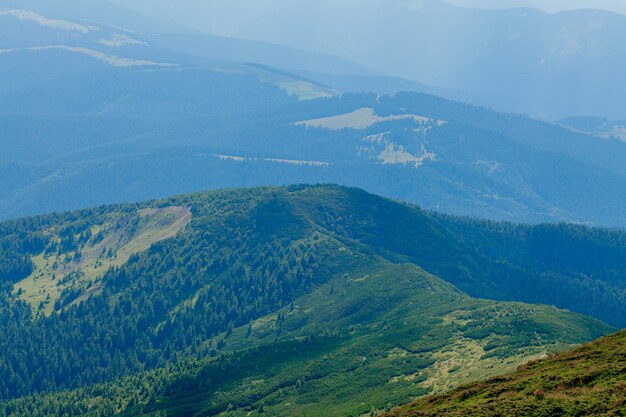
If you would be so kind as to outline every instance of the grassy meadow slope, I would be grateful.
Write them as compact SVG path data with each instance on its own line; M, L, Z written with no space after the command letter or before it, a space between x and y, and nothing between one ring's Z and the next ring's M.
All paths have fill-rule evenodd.
M444 416L490 416L513 415L538 416L624 416L626 412L626 332L611 335L572 351L553 355L543 360L533 361L519 367L517 371L482 382L467 385L444 395L426 398L408 406L394 410L384 416L393 417Z

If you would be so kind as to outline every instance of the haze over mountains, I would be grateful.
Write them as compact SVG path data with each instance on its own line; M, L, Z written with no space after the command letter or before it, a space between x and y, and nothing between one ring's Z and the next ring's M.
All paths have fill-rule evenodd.
M94 2L87 5L82 2L66 0L54 4L37 0L30 2L4 2L0 6L3 63L3 88L13 88L38 81L35 77L45 75L38 72L31 61L26 61L20 55L43 55L51 50L63 53L56 61L45 61L52 66L45 74L46 78L58 78L74 73L92 71L110 66L120 67L139 66L163 67L208 65L223 62L247 62L329 73L351 73L357 75L370 75L374 72L364 67L341 58L322 54L310 53L280 46L213 36L193 32L146 18L107 2ZM66 62L60 58L70 59L79 52L87 56L90 52L92 59L79 63L70 61ZM98 67L98 61L108 65ZM108 60L101 55L110 55Z
M626 203L626 144L609 134L608 139L587 135L572 126L562 127L522 117L515 117L418 93L381 96L373 94L342 94L337 87L278 69L299 64L312 69L309 74L359 85L397 85L399 80L383 76L342 58L172 29L113 6L93 21L63 18L62 7L48 15L42 13L53 8L48 3L34 2L31 9L5 9L0 16L3 34L0 89L1 145L0 218L78 208L119 201L135 201L210 188L319 182L361 186L373 192L414 202L426 208L497 219L534 222L561 220L610 225L626 225L622 208ZM146 32L128 28L133 21ZM84 12L78 7L69 15L76 16Z
M621 99L626 91L624 84L615 82L626 70L626 45L614 40L626 38L626 16L603 10L574 10L549 15L535 9L482 10L456 7L438 0L405 1L401 0L362 0L282 2L241 0L237 1L191 2L177 4L164 0L156 3L136 1L128 4L163 18L185 19L198 29L230 36L271 42L318 52L331 53L354 60L384 73L446 89L449 97L484 105L500 110L534 115L554 120L570 116L599 116L623 119L626 115Z

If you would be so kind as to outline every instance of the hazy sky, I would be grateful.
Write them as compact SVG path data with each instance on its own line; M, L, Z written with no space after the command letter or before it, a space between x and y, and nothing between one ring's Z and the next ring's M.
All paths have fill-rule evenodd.
M423 1L421 0L110 0L126 7L133 8L145 14L180 26L222 35L240 37L241 28L245 28L251 22L259 18L284 9L297 10L302 7L313 7L318 8L331 7L339 10L346 9L348 14L351 7L357 7L361 1L381 2L392 4L404 4ZM455 5L464 7L487 8L535 7L549 13L570 9L591 8L598 8L626 14L626 0L442 0Z
M145 12L150 12L155 7L162 10L165 6L174 10L192 13L218 7L221 11L225 10L244 15L257 14L263 9L271 9L283 7L289 4L297 4L307 0L258 0L254 1L228 0L112 0L115 2L133 8L141 9ZM537 8L547 12L557 12L563 10L586 8L594 8L615 11L626 15L626 0L442 0L463 7L496 8L523 7L524 6Z
M555 12L565 10L587 8L592 8L609 10L621 13L626 14L626 0L444 0L449 3L461 6L487 8L505 8L519 6L528 6L540 9L549 12Z

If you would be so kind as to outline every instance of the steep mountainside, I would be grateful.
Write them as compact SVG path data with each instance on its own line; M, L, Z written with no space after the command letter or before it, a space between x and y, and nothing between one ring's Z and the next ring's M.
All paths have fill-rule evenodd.
M481 297L498 295L509 300L528 300L567 307L620 323L623 289L625 238L624 233L570 226L531 227L476 222L436 215L353 189L330 186L296 186L210 192L133 205L121 205L12 221L0 224L0 304L0 397L0 415L109 415L115 412L131 415L240 415L267 410L277 415L356 415L409 401L417 396L441 392L459 384L509 370L528 359L596 338L614 329L600 321L551 307L476 299L460 292L451 282ZM582 258L595 250L604 257Z
M534 361L519 367L517 372L495 378L484 382L471 384L438 397L430 397L384 415L389 417L446 416L499 416L503 415L556 416L590 415L599 416L620 416L626 414L626 332L622 332L613 336L606 337L571 352L561 353L539 361Z

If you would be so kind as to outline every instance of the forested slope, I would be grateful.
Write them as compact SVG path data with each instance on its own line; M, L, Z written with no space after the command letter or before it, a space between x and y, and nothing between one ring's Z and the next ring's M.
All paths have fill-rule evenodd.
M355 318L341 326L330 325L325 314L302 317L293 330L308 329L298 336L345 334L347 328L363 326L367 318L352 317L357 308L373 303L372 320L382 324L396 315L384 313L406 295L421 297L419 290L404 295L402 280L414 274L417 282L431 282L413 268L420 268L453 284L473 296L550 304L591 315L618 326L623 324L624 233L616 231L561 225L536 227L472 221L434 214L353 189L330 186L298 186L209 192L132 205L120 205L11 221L0 225L0 243L3 249L1 350L1 397L8 399L33 393L80 387L188 361L223 355L235 343L232 334L248 330L250 323L284 309L291 311L308 296L312 311L320 310L325 291L336 296L338 305L356 289L345 286L350 281L379 285L387 279L390 294L369 288L368 297L335 316ZM493 367L500 370L508 358L520 358L565 344L578 343L609 332L611 328L599 322L551 309L492 305L509 312L482 323L481 303L432 277L443 298L453 297L432 306L447 312L433 313L418 299L401 303L417 324L430 317L461 314L459 330L466 338L479 340L489 352L475 355L478 359L493 356L504 360ZM415 341L408 318L398 340ZM427 332L421 343L430 344L446 331ZM529 330L543 336L537 339L523 335ZM431 331L441 326L437 321L428 325ZM289 321L279 314L272 322ZM409 264L405 271L391 266ZM242 342L242 350L252 346ZM596 252L603 256L585 257Z
M153 371L143 372L106 384L89 385L76 390L8 401L0 410L12 410L13 416L30 415L52 416L61 414L99 416L118 412L126 416L242 416L256 415L301 416L338 416L359 415L410 401L418 396L445 391L462 383L508 371L528 359L563 349L610 330L599 322L546 307L472 299L450 285L412 265L396 265L353 258L346 273L338 275L276 312L259 318L244 326L223 332L197 346L199 359L181 361Z

